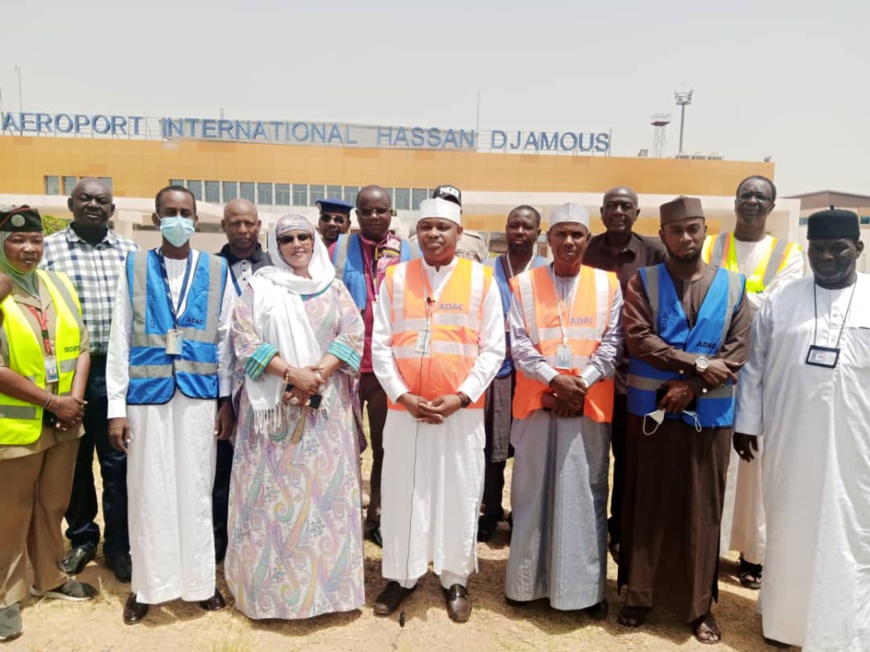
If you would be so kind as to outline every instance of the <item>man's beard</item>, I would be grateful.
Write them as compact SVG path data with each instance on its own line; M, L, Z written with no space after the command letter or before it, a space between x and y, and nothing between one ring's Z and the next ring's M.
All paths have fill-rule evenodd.
M515 255L530 255L533 250L534 244L524 243L516 243L508 242L508 252Z

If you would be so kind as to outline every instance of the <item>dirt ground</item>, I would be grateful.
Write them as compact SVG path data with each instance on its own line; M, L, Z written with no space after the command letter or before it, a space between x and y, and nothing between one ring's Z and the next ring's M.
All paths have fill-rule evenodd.
M253 621L231 608L215 613L205 613L196 605L177 601L152 607L143 623L127 627L122 620L122 609L130 587L119 583L103 565L101 555L78 577L99 587L102 593L91 603L28 600L24 605L25 634L17 640L0 646L0 650L73 651L203 650L213 652L271 652L279 650L324 650L395 651L422 650L481 651L562 650L641 651L687 649L712 649L695 641L686 625L667 613L653 612L645 628L630 631L615 622L621 599L616 595L616 565L608 563L608 599L611 609L606 622L596 622L581 614L551 610L544 601L521 608L506 605L503 589L511 533L504 522L490 542L478 545L479 573L471 578L469 589L474 607L470 621L462 625L449 621L437 577L430 573L405 603L406 623L403 630L398 623L398 614L386 618L374 616L371 607L384 582L380 575L380 548L365 542L367 607L355 612L327 615L304 621ZM736 563L724 563L720 575L720 601L713 609L723 633L723 642L715 649L745 652L769 650L762 639L760 617L756 611L757 593L742 588L736 578ZM218 579L225 596L231 600L219 566ZM367 478L370 456L364 456L364 474Z

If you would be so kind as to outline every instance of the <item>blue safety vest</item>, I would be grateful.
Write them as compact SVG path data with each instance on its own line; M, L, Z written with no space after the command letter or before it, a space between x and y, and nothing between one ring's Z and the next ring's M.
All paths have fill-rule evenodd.
M228 276L226 260L200 251L195 267L191 272L184 310L178 317L177 327L183 334L182 355L166 354L167 332L175 327L157 253L152 250L131 253L126 260L126 271L133 318L127 403L136 405L168 403L178 388L187 397L202 399L214 399L218 397L218 364L217 333L223 295Z
M651 307L653 331L670 346L708 357L715 356L725 341L734 315L740 306L744 296L745 276L719 268L700 308L694 327L690 328L672 279L667 271L666 265L662 263L656 266L643 268L639 271ZM656 391L666 380L681 380L686 377L674 371L663 370L635 357L630 357L627 381L628 412L639 417L657 410ZM734 419L734 384L728 384L698 396L696 412L698 421L702 428L732 427ZM687 424L694 425L696 421L689 415L666 414L669 419L682 418Z
M362 245L359 234L346 235L340 234L335 244L331 261L335 268L337 277L341 279L359 309L364 310L367 304L368 293L362 251ZM399 262L405 262L418 257L417 249L407 240L401 238L401 246L399 258Z

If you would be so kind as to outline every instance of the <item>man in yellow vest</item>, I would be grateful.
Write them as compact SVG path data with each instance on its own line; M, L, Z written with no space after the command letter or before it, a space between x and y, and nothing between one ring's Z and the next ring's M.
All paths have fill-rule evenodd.
M751 176L738 185L735 201L736 226L734 232L710 236L706 239L703 253L705 262L741 273L746 277L746 295L753 317L765 300L791 281L804 275L804 260L799 245L768 235L766 228L767 218L775 206L776 188L772 181L762 176ZM740 552L739 580L744 587L757 590L761 586L762 566L766 541L764 512L762 495L760 451L753 461L740 460L736 452L732 449L728 472L720 540L720 552L724 557L731 549ZM756 440L761 447L762 437Z
M598 619L606 616L607 505L610 432L614 400L613 374L620 359L622 294L616 274L581 265L589 239L589 213L584 207L570 203L558 207L550 216L547 239L554 256L554 263L527 271L511 280L512 293L510 320L513 363L518 367L510 440L515 452L511 492L513 528L506 578L506 596L511 603L548 598L551 607L560 610L585 610Z
M382 575L389 581L375 601L375 614L388 615L396 610L431 564L440 577L450 618L460 623L470 618L471 602L466 588L469 575L476 569L476 530L484 477L484 393L499 369L505 354L504 319L500 295L490 269L470 260L457 258L455 252L462 231L459 205L437 198L421 202L417 233L422 257L389 268L380 289L372 337L372 367L388 398L389 407L383 435L384 452L381 525L383 541Z

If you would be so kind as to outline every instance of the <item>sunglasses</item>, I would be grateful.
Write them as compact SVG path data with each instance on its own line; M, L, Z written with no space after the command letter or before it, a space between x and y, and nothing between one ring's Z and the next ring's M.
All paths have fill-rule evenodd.
M384 216L388 214L392 216L396 216L396 211L392 209L388 208L379 207L377 208L360 209L358 208L356 209L359 215L363 217L370 217L374 215L380 216Z
M306 242L310 240L312 236L307 233L302 233L295 235L283 235L277 238L278 245L283 245L292 243L296 241L302 243Z
M752 191L746 191L739 194L738 198L743 201L747 201L754 198L760 201L771 201L771 197L760 192Z
M328 223L332 222L338 225L342 225L346 222L346 218L342 216L326 215L321 215L320 220L322 222Z

